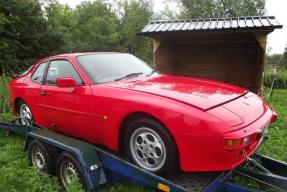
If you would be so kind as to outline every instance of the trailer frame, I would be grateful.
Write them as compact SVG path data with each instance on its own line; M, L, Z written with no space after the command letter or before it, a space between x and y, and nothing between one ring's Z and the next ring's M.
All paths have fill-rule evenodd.
M6 123L0 123L0 129L8 133L14 133L21 135L25 138L25 145L24 150L28 152L30 141L40 141L43 145L56 151L54 159L57 159L60 154L66 153L72 155L77 161L83 170L82 183L85 188L89 190L93 190L103 185L116 182L123 180L146 186L153 189L162 191L179 192L197 191L212 192L222 191L229 192L247 192L260 191L259 187L252 187L244 183L239 183L237 178L249 179L253 180L266 187L279 191L287 191L287 164L283 162L261 155L255 154L239 166L229 171L219 172L180 173L171 177L165 178L142 169L132 164L110 151L83 141L48 130L38 125L33 126L21 125L19 119Z

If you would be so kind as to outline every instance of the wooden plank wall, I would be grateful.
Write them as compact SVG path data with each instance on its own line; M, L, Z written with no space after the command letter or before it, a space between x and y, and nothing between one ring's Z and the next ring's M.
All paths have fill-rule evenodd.
M154 63L156 68L164 73L169 73L174 75L203 78L221 81L245 87L254 92L259 93L262 86L262 82L264 66L264 58L266 46L266 37L267 33L253 34L255 33L244 33L222 33L212 34L208 33L188 35L186 34L162 37L157 39L154 44Z

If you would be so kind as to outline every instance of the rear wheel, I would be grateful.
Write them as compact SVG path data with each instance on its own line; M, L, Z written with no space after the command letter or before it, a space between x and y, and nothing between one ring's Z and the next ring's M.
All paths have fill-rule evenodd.
M125 149L129 156L132 161L142 168L146 170L164 175L168 175L172 174L177 166L177 150L175 144L170 135L167 131L161 124L154 120L145 118L144 118L133 121L128 127L125 136Z
M30 164L31 165L35 167L39 170L46 173L51 174L52 172L52 163L51 158L47 149L41 142L34 140L33 139L30 143L28 151Z
M33 117L32 112L28 105L22 100L21 99L17 105L17 114L20 116L21 120L20 119L21 124L31 126L33 123Z

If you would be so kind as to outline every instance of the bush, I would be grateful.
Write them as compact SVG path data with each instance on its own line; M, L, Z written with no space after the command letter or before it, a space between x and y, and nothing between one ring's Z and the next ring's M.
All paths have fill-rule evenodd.
M264 75L264 86L271 87L272 83L274 79L275 78L276 78L274 83L274 87L272 88L283 88L281 89L287 88L287 70L285 69L281 69L277 71L277 75L275 76L273 75L271 70L266 71Z
M5 76L0 76L0 121L3 120L5 121L10 120L12 119L10 103L9 94L9 90L8 86L10 79L9 77Z

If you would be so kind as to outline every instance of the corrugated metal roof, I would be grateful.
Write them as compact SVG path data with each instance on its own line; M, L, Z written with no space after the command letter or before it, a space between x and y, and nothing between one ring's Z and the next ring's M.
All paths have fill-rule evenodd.
M251 16L247 17L241 17L221 18L199 19L177 20L160 20L152 21L147 25L142 30L140 34L162 33L175 32L183 32L206 31L212 31L235 30L260 30L267 29L272 30L276 28L282 28L278 21L276 20L274 16Z

